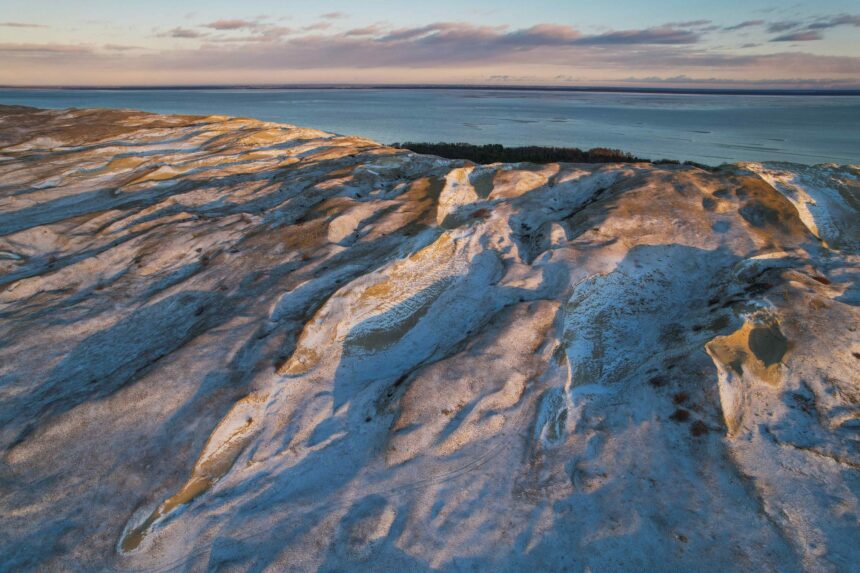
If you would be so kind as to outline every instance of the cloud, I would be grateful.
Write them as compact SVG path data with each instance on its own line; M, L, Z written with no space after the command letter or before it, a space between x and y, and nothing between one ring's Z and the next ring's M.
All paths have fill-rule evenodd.
M294 34L295 30L293 28L281 26L263 26L261 25L255 29L255 34L247 39L251 41L266 42L271 42L279 40L284 37Z
M637 30L628 30L583 37L576 40L576 44L585 45L615 44L620 45L643 44L692 44L699 41L700 35L692 31L666 26Z
M820 31L845 26L860 27L860 15L841 14L834 16L820 16L809 22L804 22L797 20L790 20L771 22L767 27L767 32L776 33L794 31L791 33L783 34L771 40L776 42L801 41L813 41L823 39Z
M759 19L757 20L750 20L744 21L734 25L723 28L724 30L729 31L733 31L751 27L756 27L765 24L764 20Z
M126 45L114 44L103 44L103 49L111 51L124 52L128 51L146 49L139 46Z
M508 33L500 36L501 42L522 47L533 46L560 46L573 44L582 38L581 34L577 31L569 26L552 24L539 24L529 28Z
M781 32L800 27L804 23L797 21L780 21L776 22L772 22L768 25L767 30L768 32L775 33Z
M345 18L347 15L343 12L327 12L329 13L322 14L320 17L324 19L328 19L331 20Z
M682 74L677 76L667 77L654 76L644 77L629 77L617 81L621 82L642 85L694 85L702 87L727 88L755 88L759 87L784 88L802 88L811 89L855 87L857 82L850 80L841 80L806 78L789 78L773 79L764 81L760 80L725 78L712 77L706 78L695 78Z
M50 44L28 43L0 43L0 55L25 56L52 56L68 54L73 55L87 54L92 53L92 48L84 45L76 44Z
M266 26L258 29L258 33L264 36L271 37L279 37L289 35L295 33L295 31L293 28L282 26Z
M254 30L251 35L235 37L219 37L211 42L216 45L221 44L263 43L274 44L286 37L295 34L295 30L288 27L282 27L272 26Z
M466 24L448 23L436 23L421 27L395 29L384 36L378 41L389 42L406 41L429 37L433 35L440 35L451 31L471 29L472 27Z
M820 29L827 29L842 26L847 26L860 27L860 15L842 15L833 17L817 21L807 26L807 29L813 30Z
M162 34L159 34L160 37L165 37L185 39L190 39L201 38L207 36L206 33L180 27L176 27Z
M328 22L317 22L312 24L311 24L302 28L303 31L312 31L323 30L331 28L332 24Z
M237 30L241 29L252 28L256 27L256 23L240 19L222 19L203 25L205 27L221 31Z
M288 36L295 34L297 30L293 28L271 24L265 22L266 16L262 15L253 20L233 19L215 21L202 26L221 32L227 32L227 34L213 35L208 37L209 43L218 44L267 43L277 42ZM230 32L245 31L250 35L238 36ZM303 31L307 31L306 27Z
M595 35L583 35L571 26L554 24L540 24L524 29L509 31L504 27L476 26L463 23L443 22L420 27L394 30L376 40L383 43L408 42L431 44L430 43L442 44L461 43L467 45L479 43L484 47L492 46L520 48L524 49L545 46L604 45L691 44L699 41L699 33L668 26L664 26L639 30L618 31Z
M19 22L13 22L7 21L5 22L0 22L0 27L25 28L48 28L47 25L31 23Z
M345 32L345 36L378 36L384 32L384 28L379 25L376 24L372 25L351 29Z
M771 39L770 42L800 42L821 40L823 36L819 33L814 31L805 31L801 32L798 32L781 35Z
M663 26L672 27L678 27L682 28L697 27L707 26L712 23L712 20L704 19L697 20L677 22L673 22L665 24Z

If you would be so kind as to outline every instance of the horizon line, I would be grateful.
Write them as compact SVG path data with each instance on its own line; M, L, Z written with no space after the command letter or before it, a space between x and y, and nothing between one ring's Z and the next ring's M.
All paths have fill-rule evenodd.
M815 95L860 96L860 86L840 88L722 87L632 86L604 85L582 86L557 85L499 84L419 84L397 83L373 83L367 84L326 82L328 83L309 83L249 84L245 83L225 84L164 84L142 85L0 85L1 90L100 90L104 91L163 90L189 90L268 89L272 90L285 89L446 89L477 90L525 91L609 92L614 93L639 93L693 95Z

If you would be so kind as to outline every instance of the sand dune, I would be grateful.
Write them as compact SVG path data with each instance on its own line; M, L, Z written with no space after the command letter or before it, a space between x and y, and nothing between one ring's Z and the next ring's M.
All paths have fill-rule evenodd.
M45 111L0 106L0 570L459 571L850 571L860 560L860 448L860 167L738 163L717 169L645 164L498 164L486 166L413 154L362 139L246 119L158 115L108 110Z

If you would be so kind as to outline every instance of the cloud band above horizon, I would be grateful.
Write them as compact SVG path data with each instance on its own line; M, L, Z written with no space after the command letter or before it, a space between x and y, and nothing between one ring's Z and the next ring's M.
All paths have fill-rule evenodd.
M0 28L14 31L0 40L0 85L112 85L278 83L531 83L535 84L606 83L719 83L802 84L837 87L860 86L860 53L850 49L821 50L828 37L860 28L860 16L841 14L793 20L754 18L723 24L707 18L636 28L585 30L571 25L545 22L518 27L469 21L441 21L402 27L385 21L359 25L345 12L331 10L305 23L261 16L199 19L153 30L138 42L104 41L60 41L71 34L53 32L49 24L19 20L0 22Z

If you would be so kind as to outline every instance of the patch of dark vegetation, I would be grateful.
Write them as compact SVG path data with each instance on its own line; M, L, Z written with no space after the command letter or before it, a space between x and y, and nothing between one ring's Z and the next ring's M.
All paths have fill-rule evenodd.
M761 202L751 202L741 207L739 212L745 220L755 227L760 228L770 225L777 225L780 221L779 211Z
M693 436L698 437L708 434L709 430L706 424L700 420L696 420L690 427L690 431Z
M689 420L690 416L690 412L682 408L679 408L674 411L672 415L670 415L670 419L676 422L685 422Z
M792 393L791 396L792 399L797 406L807 414L813 414L815 410L814 407L814 400L810 397L802 394L796 393Z
M812 278L818 282L825 285L830 285L831 281L825 277L823 276L817 275L813 275Z
M394 148L406 149L416 153L434 155L449 159L464 159L480 164L485 164L501 162L506 163L528 162L542 164L559 162L582 163L651 163L667 165L688 165L710 170L711 167L692 162L682 162L666 159L655 161L637 157L621 150L605 148L594 148L587 150L569 147L534 146L508 147L498 144L477 145L466 143L437 142L439 143L404 142L391 144Z
M856 352L852 352L852 354L856 359L860 359L860 353Z
M689 396L685 391L681 391L673 394L673 401L676 405L680 405L688 400Z
M672 323L667 325L666 325L661 329L660 338L659 338L661 342L667 345L678 345L684 341L684 327L678 323Z
M660 375L658 375L653 377L648 381L651 386L656 387L660 387L665 386L667 382L666 378Z

